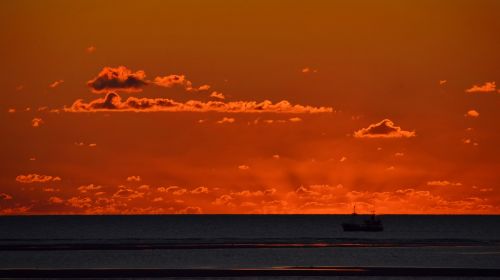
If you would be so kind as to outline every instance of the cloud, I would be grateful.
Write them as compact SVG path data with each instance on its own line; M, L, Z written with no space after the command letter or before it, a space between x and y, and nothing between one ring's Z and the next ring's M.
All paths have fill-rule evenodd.
M132 199L140 198L144 197L144 195L145 193L137 191L131 188L128 188L124 186L119 186L117 191L114 193L112 197L115 198L119 198L131 200Z
M485 84L481 85L474 85L470 88L465 90L467 93L484 93L495 92L496 90L496 83L494 82L486 82Z
M183 209L177 211L176 213L179 214L202 214L203 212L202 208L200 207L194 206L190 206Z
M0 214L11 215L18 215L28 213L31 209L31 207L24 206L21 206L17 207L0 209Z
M293 105L284 100L276 103L266 100L262 102L250 101L234 101L230 102L216 101L210 101L206 102L195 100L191 100L184 102L177 102L173 100L164 98L144 98L128 97L124 102L118 94L112 92L107 94L104 98L99 98L87 103L80 99L75 101L70 107L63 109L67 112L109 112L118 111L141 112L215 112L238 113L289 113L293 114L314 113L333 113L332 107L317 107L302 105Z
M92 200L88 197L83 197L85 198L79 197L72 197L67 200L66 204L73 207L78 208L88 208L92 207Z
M195 194L205 194L209 193L209 189L206 187L201 186L199 187L198 187L190 191L190 193Z
M5 193L0 193L0 200L11 200L14 198L10 195Z
M136 181L134 182L138 182L141 181L141 177L139 176L130 176L126 178L126 181L132 182Z
M225 194L216 198L212 203L213 205L224 206L235 206L231 202L234 198L229 195Z
M92 191L98 190L102 188L102 186L96 186L93 184L89 184L91 185L85 185L78 187L78 191L81 193L86 193Z
M427 184L429 186L462 186L462 183L458 182L452 182L445 180L437 180L435 181L428 181Z
M301 72L305 74L310 73L316 73L319 71L316 69L312 69L308 67L306 67L302 69Z
M47 200L51 203L49 204L61 204L65 201L62 198L54 196L51 197Z
M92 45L90 46L85 49L87 53L94 53L96 51L96 47Z
M163 87L170 88L177 85L180 86L185 87L183 88L187 91L204 91L210 89L210 85L204 85L200 86L197 88L193 87L192 82L186 79L185 75L177 75L173 74L175 75L162 76L164 77L159 76L154 79L153 83L158 86Z
M445 85L447 82L447 80L439 80L439 85Z
M160 192L168 193L169 191L179 189L179 187L177 186L171 186L167 187L159 187L158 186L157 191Z
M301 118L297 117L293 117L288 120L291 122L300 122L303 120Z
M145 72L141 70L134 72L124 66L119 66L115 68L109 67L104 67L101 71L96 77L86 83L91 88L93 92L98 93L106 93L110 91L135 92L139 92L143 90L141 89L149 83L145 79L146 77Z
M15 113L16 111L16 109L14 108L9 108L7 112L10 113Z
M231 192L230 196L231 195L233 197L238 197L236 196L243 197L256 197L272 195L276 193L278 191L274 188L268 188L270 189L258 190L254 191L250 190L245 190L237 192Z
M22 183L32 183L39 182L41 183L53 181L61 181L61 178L57 176L44 175L34 174L29 174L25 175L19 175L16 177L16 181Z
M223 100L225 99L225 95L224 97L223 93L215 91L214 91L210 94L210 98L211 97Z
M58 80L56 81L55 81L48 86L51 88L55 88L62 84L63 82L64 84L64 80Z
M42 126L40 125L44 123L44 121L40 118L36 117L32 119L31 123L32 127L37 127Z
M475 110L469 110L465 115L466 117L470 117L475 118L479 117L479 112Z
M240 170L248 170L251 168L247 165L239 165L238 168Z
M395 126L393 122L388 119L384 119L378 123L369 125L367 128L363 128L359 130L354 133L354 137L359 138L403 138L415 137L416 133L413 131L406 131L401 129L401 127Z
M235 121L235 119L234 118L226 117L222 117L224 118L216 122L219 124L230 123L234 123Z

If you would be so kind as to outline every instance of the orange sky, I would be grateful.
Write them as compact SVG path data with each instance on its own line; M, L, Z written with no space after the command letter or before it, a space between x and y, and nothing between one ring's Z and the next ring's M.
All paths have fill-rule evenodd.
M397 213L500 214L500 126L500 66L500 1L291 1L285 5L282 1L13 1L0 2L0 23L2 66L0 102L0 154L0 214L187 213L350 213L355 202L360 212Z

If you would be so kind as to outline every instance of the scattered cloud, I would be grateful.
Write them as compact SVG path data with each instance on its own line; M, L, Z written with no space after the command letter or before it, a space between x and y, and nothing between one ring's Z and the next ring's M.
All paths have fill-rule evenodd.
M214 91L210 94L210 98L211 97L223 100L225 99L225 97L223 93L215 91Z
M288 120L291 122L300 122L303 120L301 118L297 117L293 117Z
M233 206L235 205L230 202L234 199L229 195L227 193L216 198L212 203L213 205L226 206Z
M103 187L99 185L89 184L90 185L85 185L78 187L78 191L81 193L85 193L94 191L99 190Z
M67 205L77 208L88 208L92 207L92 202L91 198L87 197L70 197L66 202Z
M64 200L62 198L54 196L53 196L48 199L48 200L50 204L60 204L64 203Z
M190 191L190 193L195 194L205 194L209 193L209 189L207 187L201 186L199 187L198 187Z
M478 115L480 115L478 111L471 109L473 110L466 111L468 112L464 115L467 117L469 117L476 118L480 116Z
M41 183L53 181L61 181L61 178L57 176L44 175L34 174L29 174L25 175L19 175L16 177L16 181L22 183L32 183L39 182Z
M41 118L36 117L32 119L31 123L32 127L37 127L41 126L44 122Z
M92 45L90 46L85 49L87 53L94 53L96 51L96 47Z
M447 80L439 80L439 85L445 85L447 82Z
M210 86L206 84L198 87L193 87L192 82L186 79L185 75L177 75L173 74L175 75L170 75L162 77L160 76L156 77L153 82L156 85L162 87L170 88L174 86L182 86L185 90L189 92L192 91L205 91L210 89Z
M463 143L469 145L467 144L472 144L474 146L478 146L479 144L480 143L476 142L473 140L469 138L465 138L467 139L462 139L462 141Z
M5 193L0 193L0 200L11 200L14 198L10 195Z
M342 156L339 161L341 162L345 162L347 159L347 157L343 156Z
M235 122L235 118L228 117L224 117L220 120L216 122L219 124L229 123L233 123Z
M203 212L202 207L190 206L183 209L177 211L177 214L202 214Z
M55 88L59 86L63 83L64 83L64 80L60 79L62 80L59 80L55 81L48 86L51 88Z
M363 128L355 132L354 133L354 137L359 138L404 138L415 137L416 133L413 131L406 131L395 125L390 119L385 119L377 123L369 125L367 128Z
M134 92L139 92L143 90L141 89L149 83L145 79L146 77L145 72L141 70L134 72L126 67L124 66L119 66L115 68L111 67L104 67L101 71L96 77L86 83L91 88L93 92L98 93L107 93L111 91Z
M12 108L10 108L10 110L9 108L7 112L10 113L15 113L16 111L16 109Z
M247 165L239 165L238 168L240 170L248 170L251 168Z
M310 73L316 73L319 71L316 69L312 69L309 67L305 67L300 71L305 74Z
M403 157L405 154L402 152L397 152L393 155L396 157Z
M114 198L121 199L126 199L130 200L144 197L144 194L146 193L140 192L131 188L128 188L124 186L119 186L117 191L114 193L112 197Z
M133 182L139 182L141 181L141 177L139 176L130 176L126 178L126 181Z
M473 85L471 88L467 89L466 90L467 93L486 93L495 92L496 90L496 83L494 82L486 82L485 84L481 85Z
M429 186L462 186L462 183L458 182L452 182L445 180L436 180L434 181L428 181L427 184Z
M128 97L124 102L119 95L115 93L108 93L105 97L96 99L87 103L80 99L76 101L68 108L63 109L67 112L107 112L120 111L143 112L215 112L238 113L289 113L293 114L310 113L333 113L332 107L317 107L302 105L293 105L284 100L277 103L273 103L267 100L262 102L250 101L234 101L230 102L214 101L205 102L196 100L191 100L184 102L177 102L173 100L164 98L144 98Z

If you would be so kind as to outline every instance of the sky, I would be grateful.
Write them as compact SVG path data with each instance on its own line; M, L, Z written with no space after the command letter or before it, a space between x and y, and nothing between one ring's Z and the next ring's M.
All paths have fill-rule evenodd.
M279 1L275 0L235 1L99 1L9 0L0 2L1 66L0 85L0 215L82 214L348 214L355 204L358 212L389 214L500 214L500 51L500 2L492 0L395 1Z

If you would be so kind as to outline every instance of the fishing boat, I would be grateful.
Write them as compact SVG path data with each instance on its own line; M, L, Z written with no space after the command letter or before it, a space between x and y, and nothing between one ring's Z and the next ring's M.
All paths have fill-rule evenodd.
M342 223L343 230L346 231L357 231L378 232L383 231L383 226L382 222L375 214L375 212L372 213L369 218L363 220L361 223L357 222L358 218L357 219L358 214L356 213L355 206L354 207L351 221L349 222Z

